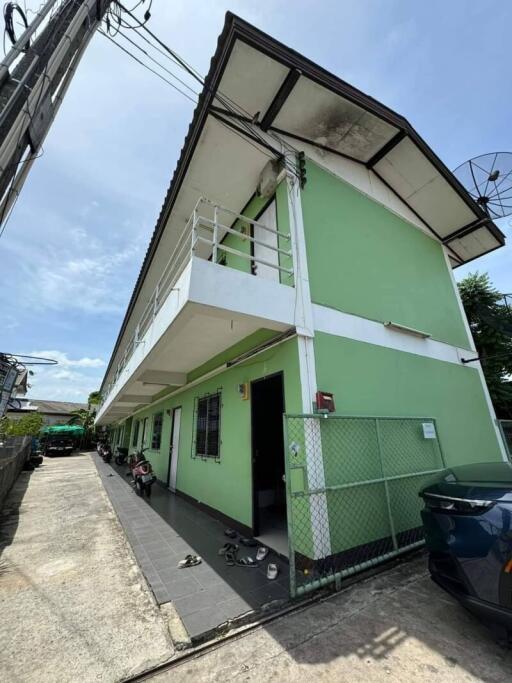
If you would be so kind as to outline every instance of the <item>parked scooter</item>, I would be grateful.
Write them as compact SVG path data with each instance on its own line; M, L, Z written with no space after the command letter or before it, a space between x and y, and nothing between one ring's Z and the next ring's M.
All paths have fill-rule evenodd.
M116 450L115 463L118 465L122 465L126 463L128 458L128 448L118 446Z
M112 457L112 450L110 444L107 442L102 442L101 444L99 453L105 463L109 463L111 461Z
M133 478L133 482L137 495L141 496L145 493L147 497L151 497L151 489L153 484L156 480L156 477L153 472L151 463L143 457L146 449L141 449L141 450L131 455L128 462L129 467Z

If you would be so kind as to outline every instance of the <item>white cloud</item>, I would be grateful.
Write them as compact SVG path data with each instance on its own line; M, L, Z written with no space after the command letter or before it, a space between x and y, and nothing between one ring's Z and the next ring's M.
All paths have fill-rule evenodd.
M100 358L95 358L83 357L79 359L70 359L66 353L58 350L43 350L39 351L34 351L29 354L28 355L41 357L54 360L62 367L70 367L95 368L103 367L106 363Z
M49 358L58 361L58 365L40 366L32 366L33 374L29 379L30 387L28 396L35 399L58 400L63 400L81 402L86 402L89 394L93 391L98 390L101 384L104 362L101 358L84 357L80 358L70 358L67 353L57 350L33 350L29 355Z

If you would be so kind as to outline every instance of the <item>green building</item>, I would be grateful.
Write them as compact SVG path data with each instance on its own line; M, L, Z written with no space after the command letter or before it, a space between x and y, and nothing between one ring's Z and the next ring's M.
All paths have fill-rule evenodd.
M146 449L159 480L172 491L286 554L289 548L297 566L318 579L412 547L420 540L418 488L429 474L444 465L507 458L479 363L462 363L476 354L451 269L504 245L504 236L403 117L229 13L104 379L97 424L112 426L117 444ZM325 558L344 560L325 569Z

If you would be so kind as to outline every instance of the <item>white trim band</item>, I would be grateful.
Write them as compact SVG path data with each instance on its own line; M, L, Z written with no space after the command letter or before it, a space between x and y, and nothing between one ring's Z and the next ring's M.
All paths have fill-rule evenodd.
M406 333L379 322L319 305L313 303L314 330L321 332L383 347L429 358L461 365L461 358L472 357L473 351L454 346L428 338L423 338Z

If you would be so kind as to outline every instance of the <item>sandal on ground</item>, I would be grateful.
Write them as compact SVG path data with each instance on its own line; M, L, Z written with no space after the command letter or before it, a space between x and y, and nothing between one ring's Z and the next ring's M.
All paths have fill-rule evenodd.
M226 563L229 566L235 566L236 562L237 562L236 557L236 550L234 550L230 549L225 552L224 555Z
M198 565L202 562L201 558L198 556L188 554L183 560L181 560L178 564L178 568L186 568Z
M234 530L229 528L224 531L224 534L228 537L233 539L237 537L237 532Z
M279 568L276 564L272 563L269 563L267 567L267 579L271 580L275 580L277 577L279 573Z
M259 562L263 561L268 554L269 550L269 549L263 546L260 546L257 551L256 558L257 561Z
M248 547L254 547L258 545L256 540L253 538L240 537L240 543Z
M236 565L242 567L250 567L255 568L259 567L259 563L256 562L253 558L249 557L246 557L236 561Z
M235 553L238 549L238 545L231 543L226 543L222 546L223 547L219 549L218 554L222 556L223 555L230 551Z

